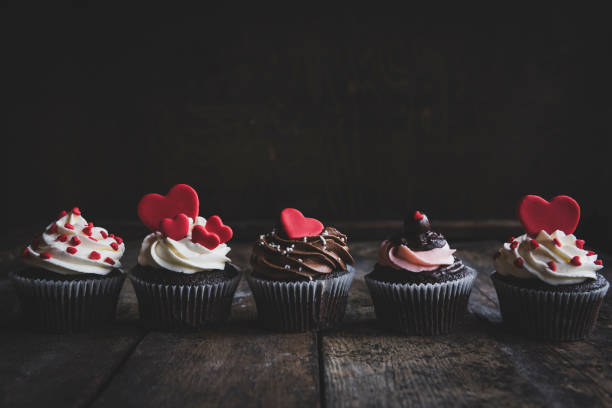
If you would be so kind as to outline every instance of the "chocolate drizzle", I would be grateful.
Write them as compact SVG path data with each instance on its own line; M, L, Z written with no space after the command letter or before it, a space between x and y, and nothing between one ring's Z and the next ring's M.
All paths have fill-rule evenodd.
M326 227L320 235L291 239L286 236L282 230L275 229L271 232L261 236L254 246L250 261L255 273L272 279L293 280L311 280L323 275L338 271L346 270L348 264L352 264L354 261L348 250L347 237L332 227Z
M412 217L407 217L404 221L404 228L403 233L398 233L390 238L394 245L404 245L416 251L424 251L444 247L447 243L444 236L438 232L431 231L431 225L427 216L417 211Z

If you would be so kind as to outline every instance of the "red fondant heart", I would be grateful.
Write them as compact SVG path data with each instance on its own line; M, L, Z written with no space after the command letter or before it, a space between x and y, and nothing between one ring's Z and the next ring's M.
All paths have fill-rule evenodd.
M172 218L181 213L195 220L198 214L199 208L199 203L198 196L194 189L187 185L183 184L177 184L171 188L166 196L154 193L145 195L140 201L137 208L139 218L150 230L155 231L159 228L161 221L166 218Z
M223 224L221 219L219 216L215 215L208 218L205 225L205 229L210 232L216 234L219 238L221 244L227 242L232 238L233 234L232 229L228 226Z
M188 217L184 214L179 214L172 218L165 218L160 222L159 229L163 234L172 239L177 241L182 239L188 235L189 229L189 221Z
M192 230L192 241L201 245L205 247L210 250L212 250L217 247L220 243L220 239L218 235L212 232L207 231L205 228L197 224Z
M570 234L574 232L578 224L580 216L580 208L577 202L569 196L562 195L554 197L550 202L536 195L527 195L519 202L518 211L518 216L521 223L529 235L534 236L543 230L550 234L557 230Z
M294 239L309 236L319 235L323 230L323 224L319 221L313 218L304 217L302 213L298 210L293 208L286 208L281 213L281 222L286 233L289 238Z

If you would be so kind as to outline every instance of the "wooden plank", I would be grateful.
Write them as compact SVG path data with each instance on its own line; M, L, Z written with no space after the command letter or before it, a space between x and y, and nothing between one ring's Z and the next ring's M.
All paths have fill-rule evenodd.
M239 285L232 308L232 320L223 327L198 333L170 333L150 332L136 348L133 354L109 385L94 403L94 407L134 406L181 407L220 406L226 407L259 406L319 406L319 391L318 362L315 336L311 333L295 334L279 334L257 328L255 305L245 280ZM230 255L232 261L240 265L247 265L250 252L250 244L235 244Z
M467 262L481 271L470 299L468 316L455 333L433 338L412 336L402 337L373 325L373 310L362 276L369 271L374 261L373 243L360 243L353 246L353 252L362 267L358 268L358 275L349 299L348 322L340 329L323 335L321 348L325 386L323 390L326 406L444 406L499 405L504 406L581 405L585 404L603 406L612 403L607 385L601 386L600 381L608 382L609 370L604 369L612 350L609 343L598 335L592 339L601 348L599 352L588 349L590 342L565 343L558 345L531 341L505 332L501 325L494 292L488 276L492 270L491 255L500 244L495 241L454 245L460 249L458 254ZM580 360L576 359L579 348L588 353ZM599 377L589 374L591 370L600 373Z
M0 281L0 306L1 320L5 327L4 333L0 337L0 406L7 407L45 406L80 407L92 401L130 354L132 350L144 336L144 332L135 323L138 315L132 286L127 281L120 295L117 321L87 333L71 334L51 334L36 332L23 328L19 320L19 310L17 306L17 297L11 284L6 278ZM134 250L126 254L127 266L136 261Z

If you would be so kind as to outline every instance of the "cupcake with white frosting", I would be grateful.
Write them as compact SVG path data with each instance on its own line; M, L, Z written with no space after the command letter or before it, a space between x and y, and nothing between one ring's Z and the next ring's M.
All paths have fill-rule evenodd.
M152 231L142 242L138 258L138 265L132 269L130 277L133 283L139 302L140 318L146 326L161 329L196 329L227 320L230 315L232 299L240 279L240 272L227 256L231 249L227 244L233 234L231 228L223 224L221 218L215 215L206 219L198 215L199 203L197 193L188 185L180 184L173 187L166 196L151 193L143 197L138 206L139 217Z
M610 284L599 272L604 266L594 251L585 248L585 242L573 235L579 219L579 206L574 200L566 196L555 197L550 203L537 196L525 196L519 205L519 217L527 232L517 238L511 237L494 256L495 271L491 277L498 295L501 312L505 323L514 330L527 336L552 340L575 340L585 338L594 327L600 306Z
M10 275L18 291L25 320L35 327L53 331L78 331L114 319L118 296L125 278L120 260L125 250L124 244L121 238L84 219L79 208L75 207L69 212L63 211L59 214L58 219L47 226L42 234L36 236L23 252L22 257L26 267Z

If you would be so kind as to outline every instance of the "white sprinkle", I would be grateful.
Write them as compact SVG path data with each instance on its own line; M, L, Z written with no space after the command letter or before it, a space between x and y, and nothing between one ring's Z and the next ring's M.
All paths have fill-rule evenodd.
M282 255L286 255L287 253L287 251L282 251L281 253Z
M285 269L290 269L290 266L289 265L285 265L284 268Z
M307 242L307 237L303 237L303 242Z
M302 262L304 261L300 258L298 258L298 262Z
M261 234L263 235L260 235L260 239L263 239L265 235Z
M326 241L324 237L323 239L323 236L320 236L320 237L322 241L324 249L326 245Z
M299 267L299 271L301 272L302 271L302 267Z

